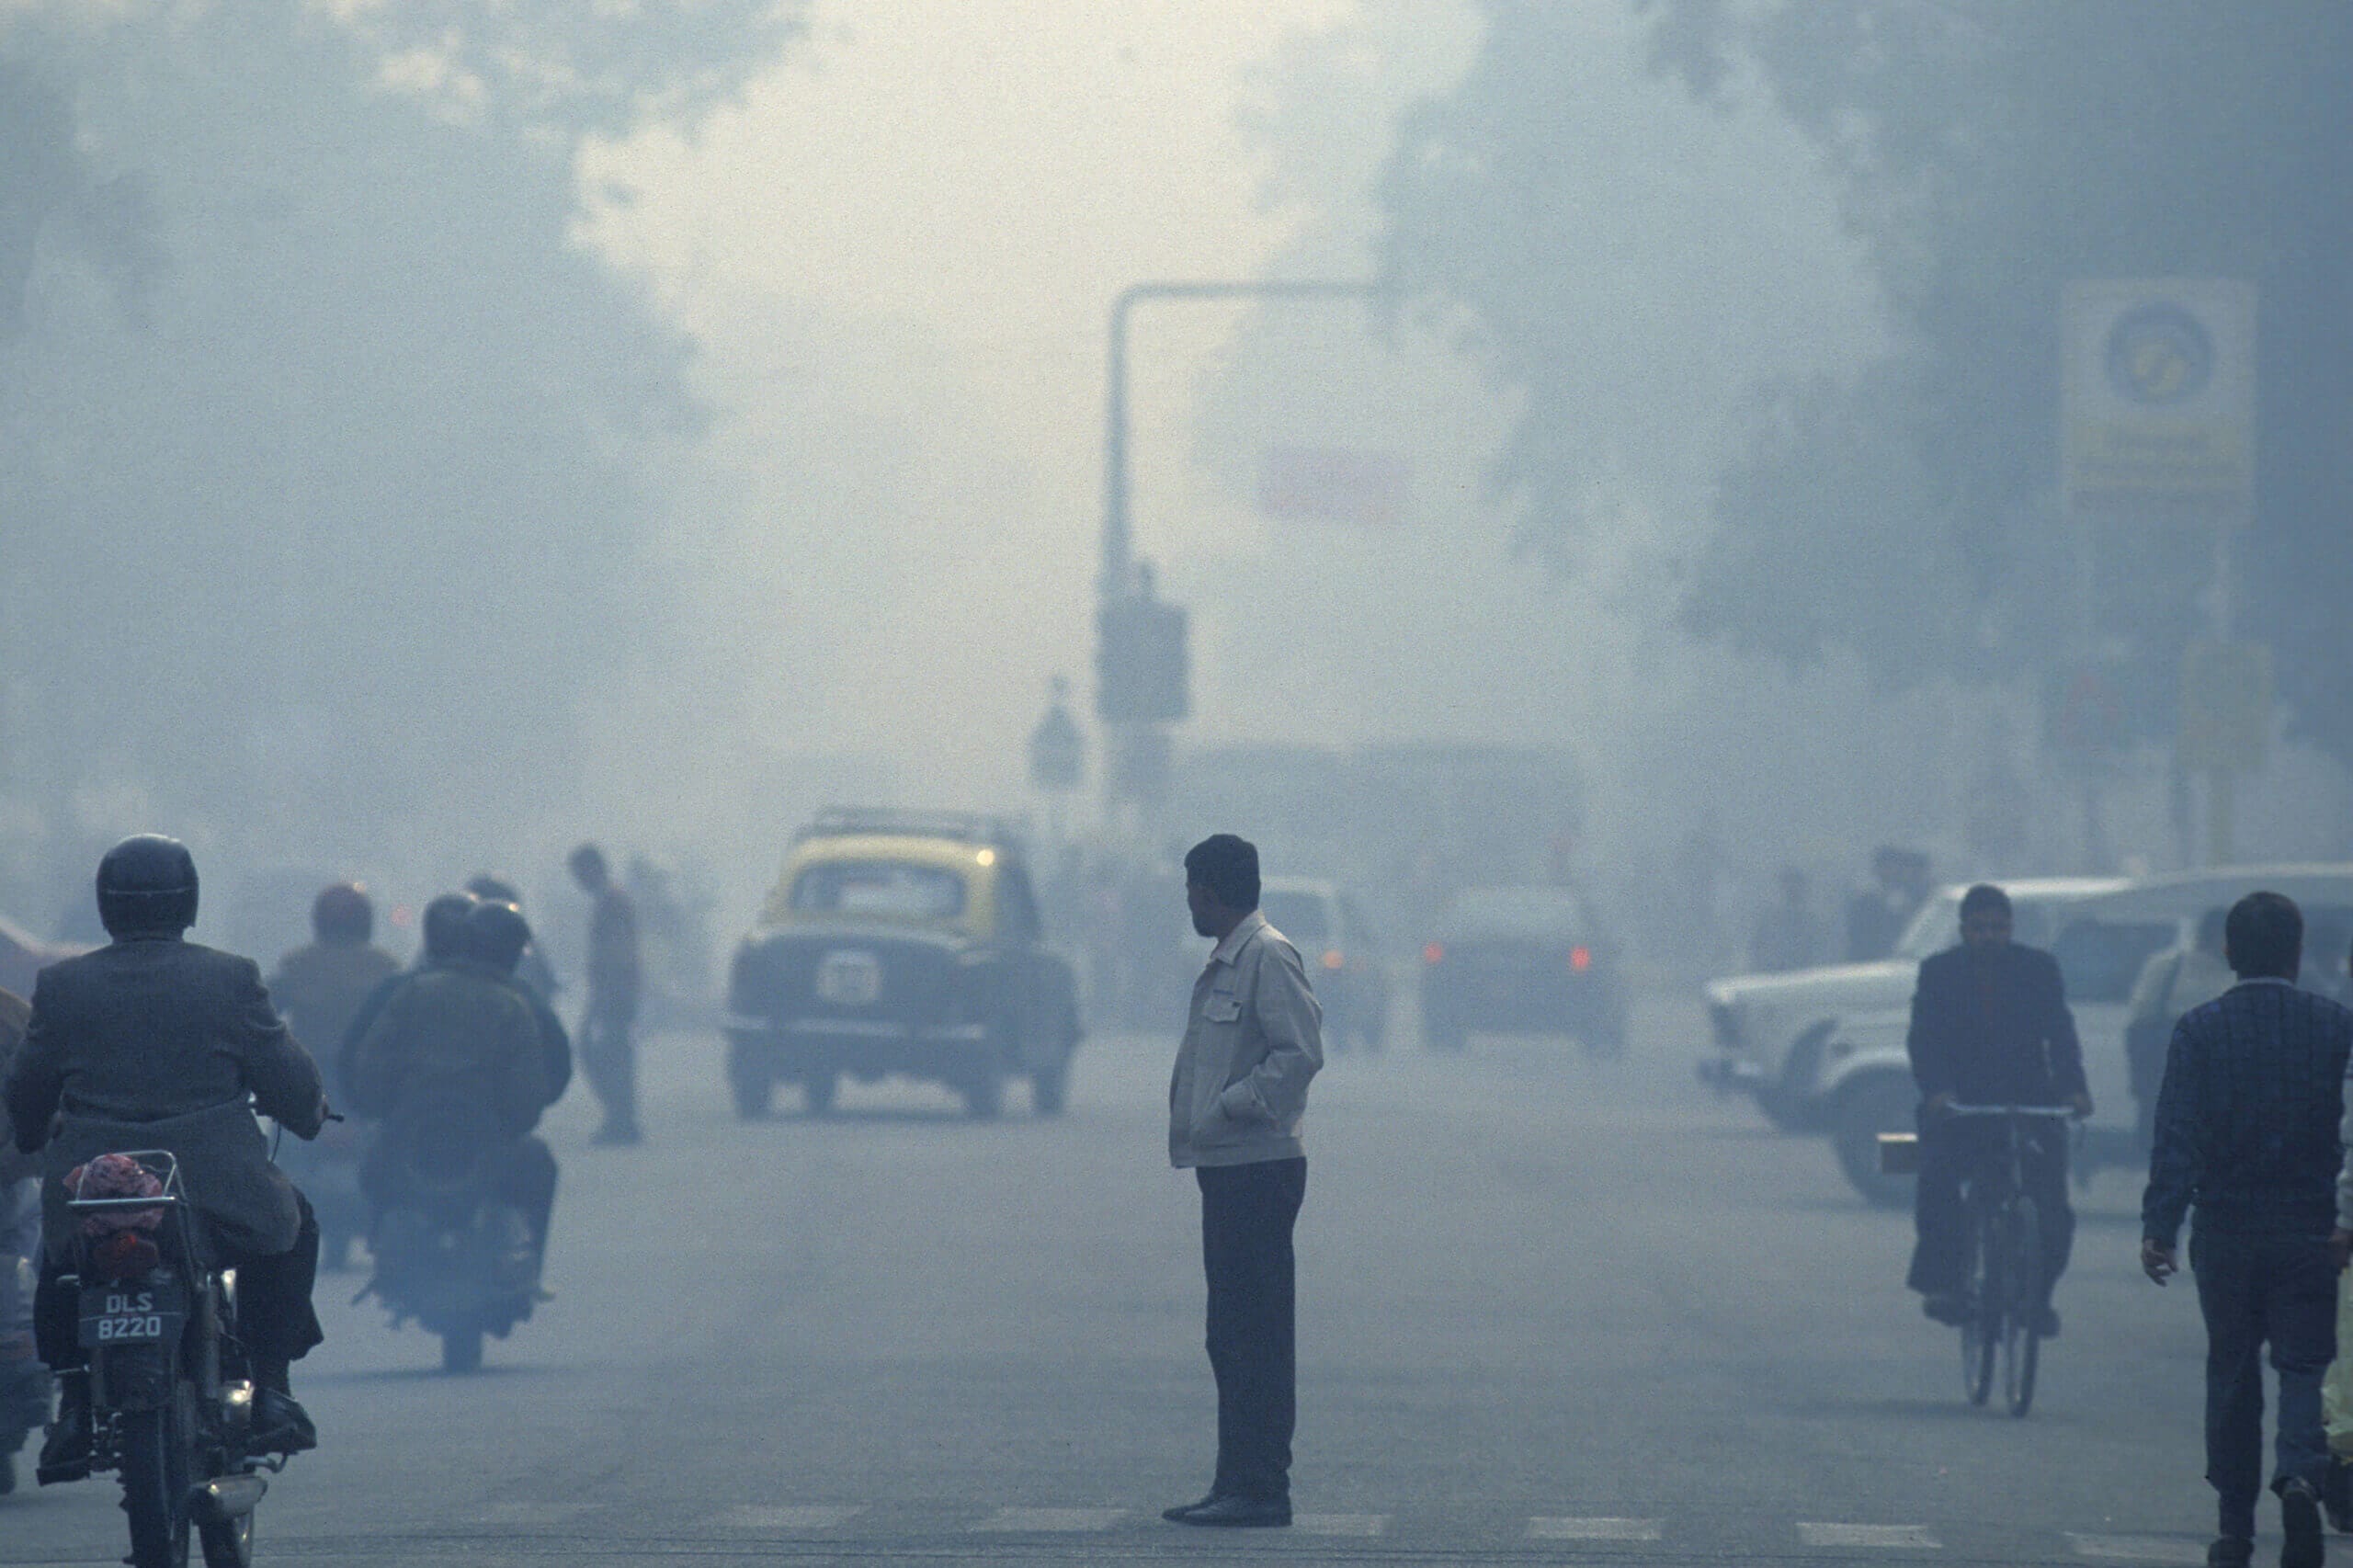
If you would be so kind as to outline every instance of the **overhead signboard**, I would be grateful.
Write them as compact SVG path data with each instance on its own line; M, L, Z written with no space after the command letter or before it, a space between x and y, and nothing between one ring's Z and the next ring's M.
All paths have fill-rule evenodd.
M2252 513L2255 452L2255 290L2236 280L2084 281L2067 286L2063 303L2062 487L2066 510L2077 518L2241 526Z

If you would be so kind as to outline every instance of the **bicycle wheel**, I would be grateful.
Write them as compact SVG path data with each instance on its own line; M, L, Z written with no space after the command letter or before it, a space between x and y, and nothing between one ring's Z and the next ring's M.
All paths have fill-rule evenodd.
M2012 1417L2024 1417L2031 1408L2039 1368L2040 1329L2045 1292L2039 1210L2032 1198L2019 1196L2010 1207L2005 1229L2006 1278L2006 1290L2003 1312L2005 1389L2007 1407Z
M1970 1309L1960 1330L1964 1392L1971 1404L1983 1405L1988 1402L1995 1378L1996 1353L2000 1343L1999 1312L2002 1252L1991 1244L1990 1222L1981 1216L1972 1227L1972 1256L1966 1276L1970 1282Z

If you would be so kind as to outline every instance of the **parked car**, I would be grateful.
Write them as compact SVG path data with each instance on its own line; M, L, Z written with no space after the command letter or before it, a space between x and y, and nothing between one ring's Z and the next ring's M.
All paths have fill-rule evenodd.
M1562 885L1467 889L1457 896L1424 949L1419 988L1425 1044L1433 1051L1461 1051L1470 1030L1568 1033L1596 1055L1616 1055L1625 1040L1626 997L1618 949L1599 926L1584 896Z
M1262 884L1260 907L1269 922L1298 948L1307 965L1312 984L1324 1009L1324 1034L1326 1044L1341 1050L1356 1044L1369 1051L1380 1051L1385 1036L1390 1003L1389 976L1372 937L1353 899L1329 881L1293 878L1267 878Z
M1001 824L974 815L833 809L800 831L756 928L742 940L732 963L725 1022L728 1083L739 1116L765 1117L777 1083L798 1083L811 1115L829 1113L841 1075L873 1083L892 1073L944 1084L960 1093L971 1116L995 1117L1007 1078L1027 1076L1038 1113L1060 1113L1081 1028L1072 965L1049 949L1018 840Z
M2188 941L2200 915L2259 888L2284 892L2302 906L2308 929L2340 949L2325 965L2307 960L2305 983L2333 992L2342 978L2343 943L2353 938L2353 865L2292 865L2213 869L2147 878L2055 907L2040 941L2060 962L2097 1112L2085 1129L2073 1167L2080 1183L2105 1168L2143 1168L2124 1044L2127 1006L2134 982L2150 957ZM1815 1054L1800 1105L1805 1119L1826 1130L1843 1173L1873 1203L1908 1204L1913 1178L1883 1175L1877 1165L1876 1142L1881 1132L1912 1131L1918 1099L1905 1045L1909 1023L1908 988L1902 1005L1861 1012L1836 1021ZM1957 939L1957 917L1945 944Z
M1958 908L1966 884L1953 883L1939 889L1915 915L1889 960L1778 973L1735 976L1709 983L1705 989L1716 1054L1700 1063L1701 1077L1725 1089L1749 1093L1772 1123L1787 1131L1819 1132L1829 1130L1817 1078L1825 1048L1839 1023L1908 1006L1920 960L1958 940ZM2013 901L2018 941L2049 948L2063 908L2130 886L2123 878L2022 879L2000 882Z

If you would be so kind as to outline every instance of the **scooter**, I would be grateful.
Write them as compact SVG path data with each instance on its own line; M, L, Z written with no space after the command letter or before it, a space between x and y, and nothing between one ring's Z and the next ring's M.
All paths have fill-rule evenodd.
M409 1107L387 1123L371 1154L368 1184L382 1204L369 1233L374 1273L354 1301L375 1296L390 1310L395 1329L413 1319L441 1339L444 1371L467 1374L481 1368L484 1336L503 1338L530 1315L540 1297L540 1259L529 1220L522 1210L494 1196L489 1154L501 1142L480 1104L452 1096Z

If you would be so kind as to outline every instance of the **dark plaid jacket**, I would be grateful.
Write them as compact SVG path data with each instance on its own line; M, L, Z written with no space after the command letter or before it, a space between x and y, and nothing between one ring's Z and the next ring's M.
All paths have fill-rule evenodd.
M2327 1233L2335 1222L2336 1185L2344 1161L2340 1134L2348 1054L2353 1054L2353 1011L2282 980L2248 980L2181 1017L2172 1037L2155 1112L2154 1142L2143 1212L2143 1237L2171 1248L2188 1209L2198 1209L2200 1221L2241 1229Z

